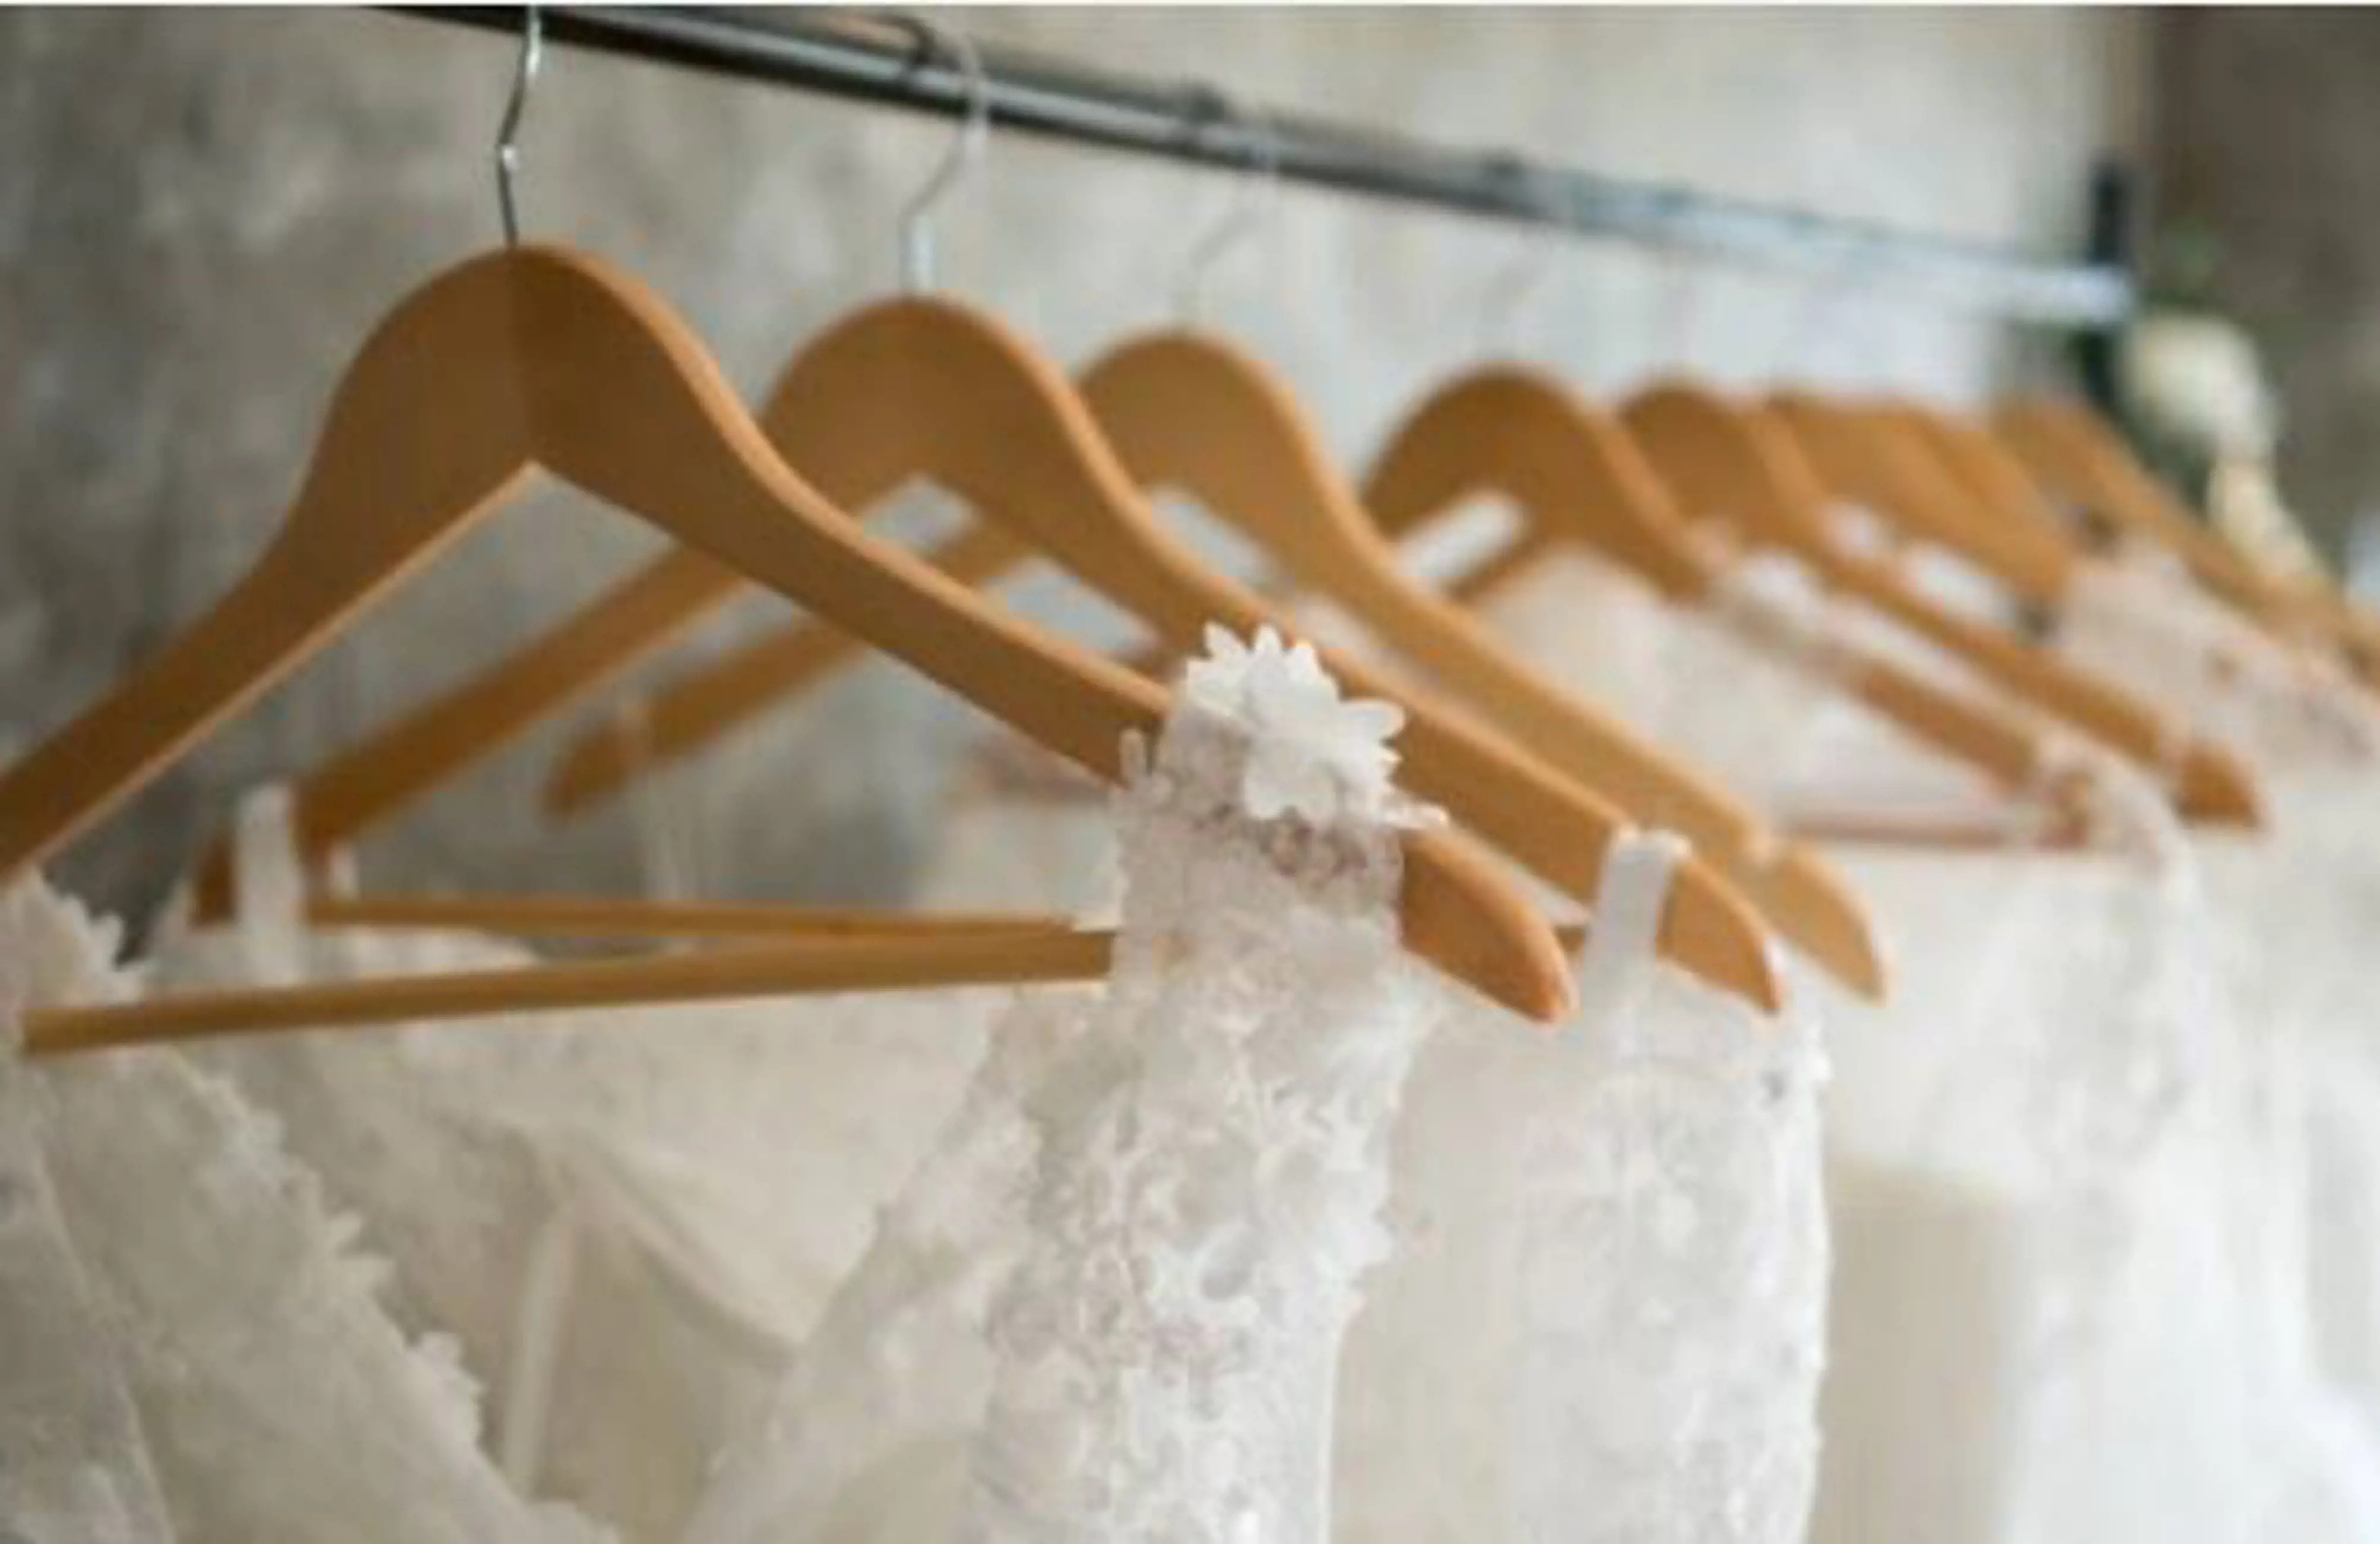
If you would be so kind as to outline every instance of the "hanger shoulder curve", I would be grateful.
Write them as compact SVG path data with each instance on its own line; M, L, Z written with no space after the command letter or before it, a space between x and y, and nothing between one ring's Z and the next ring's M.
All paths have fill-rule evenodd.
M2028 540L2024 528L1983 507L1966 480L1946 466L1936 449L1914 439L1911 427L1887 409L1872 411L1804 394L1788 393L1772 397L1763 410L1774 415L1832 493L1901 526L1908 533L1971 562L2030 602L2050 604L2072 577L2072 557L2061 549Z
M1623 426L1578 401L1558 383L1522 368L1493 367L1470 373L1432 396L1394 435L1366 485L1388 529L1406 529L1465 494L1491 486L1520 504L1533 535L1560 533L1619 559L1678 602L1694 605L1709 601L1721 584L1715 562L1684 534L1686 519ZM2008 786L2027 782L2041 760L2041 748L2027 727L1862 650L1847 650L1835 667L1842 687L1925 740ZM1630 518L1592 523L1579 512L1597 492L1605 506L1633 511Z
M1113 347L1085 371L1083 395L1133 475L1148 487L1179 489L1256 540L1295 580L1349 610L1394 650L1446 684L1453 699L1478 712L1497 735L1609 796L1637 821L1683 833L1784 934L1858 991L1881 991L1883 971L1864 914L1847 886L1810 852L1773 839L1756 817L1700 774L1640 743L1621 726L1551 687L1511 658L1474 617L1402 572L1388 541L1333 464L1286 386L1252 357L1202 334L1167 330Z
M1541 371L1496 363L1464 372L1433 391L1402 419L1373 460L1363 482L1363 504L1391 537L1406 536L1424 520L1470 497L1499 494L1520 506L1536 533L1581 539L1624 564L1671 599L1690 602L1706 596L1715 581L1712 565L1683 533L1683 517L1619 426Z

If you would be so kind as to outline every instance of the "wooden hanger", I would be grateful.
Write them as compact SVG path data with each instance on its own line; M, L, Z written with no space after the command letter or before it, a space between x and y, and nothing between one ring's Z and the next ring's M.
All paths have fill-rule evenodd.
M2023 600L2055 608L2080 575L2084 555L2076 542L2051 537L2042 523L2050 517L2029 490L2022 503L1997 502L2017 496L2008 482L2023 475L1987 436L1922 410L1896 405L1866 409L1801 396L1777 399L1769 405L1829 492L1973 556ZM2260 805L2252 774L2234 753L2211 742L2194 741L2159 755L2179 754L2183 769L2173 796L2185 818L2220 824L2240 823L2242 796ZM1987 541L1962 541L1961 533L1997 532ZM2192 763L2202 768L2193 784Z
M1865 918L1850 892L1815 855L1780 841L1724 791L1549 684L1514 658L1466 611L1408 576L1280 380L1244 353L1202 332L1170 329L1113 348L1083 374L1083 393L1104 432L1142 486L1181 491L1255 541L1288 577L1346 609L1388 648L1435 676L1503 734L1611 796L1641 821L1682 833L1756 904L1777 930L1855 990L1879 991L1882 975Z
M865 308L807 346L773 388L760 421L777 449L842 506L871 509L907 484L926 479L959 497L1002 533L971 548L988 575L1026 542L1182 648L1193 650L1210 622L1245 631L1276 620L1265 603L1199 560L1157 519L1062 373L990 317L944 298L910 296ZM1604 852L1627 821L1599 799L1521 751L1327 650L1326 665L1354 693L1401 701L1411 716L1401 738L1402 781L1564 894L1592 899ZM1665 921L1661 946L1682 966L1730 990L1773 1006L1777 990L1755 914L1706 868L1687 869ZM822 668L837 649L812 626L724 663L746 681L725 686L707 672L693 691L710 703L749 699L754 678ZM649 708L645 735L657 755L680 746L693 719L681 696ZM708 598L715 604L741 587L735 575L720 572ZM698 560L680 552L659 561L684 568Z
M2276 602L2269 581L2219 535L2191 515L2090 411L2076 405L2046 399L2025 399L2002 404L1992 415L1992 429L2040 484L2119 533L2148 542L2180 559L2202 585L2252 612L2263 613Z
M645 943L666 940L779 942L1045 931L1074 927L1070 920L1054 915L789 906L768 903L670 902L569 894L314 894L305 901L304 920L310 928L458 930L513 938Z
M1872 409L1799 392L1776 394L1767 403L1829 493L1901 526L1912 535L1973 563L2022 599L2042 605L2054 604L2077 570L2078 555L2069 544L2044 540L2023 524L1995 517L1960 476L1943 465L1943 455L1916 441L1914 426L1885 408Z
M1869 420L1900 435L1930 456L1966 489L1984 522L2034 552L2045 577L2040 594L2020 590L2037 604L2052 609L2063 603L2068 590L2090 556L2089 548L2046 501L2025 468L1988 429L1967 417L1936 410L1915 403L1895 402L1867 406Z
M1391 537L1406 537L1435 517L1475 496L1500 495L1521 513L1524 528L1512 545L1458 581L1463 592L1475 597L1516 577L1524 565L1500 561L1514 549L1541 553L1562 541L1586 546L1639 576L1672 602L1707 605L1721 586L1718 559L1694 535L1683 514L1624 429L1542 371L1497 363L1464 372L1430 394L1394 431L1364 483L1365 505ZM1828 677L1920 738L2011 790L2037 785L2046 749L2037 732L1987 704L1969 700L1847 640L1829 663Z
M772 394L768 418L782 448L837 503L865 507L920 477L937 481L1030 535L1078 577L1179 640L1193 641L1215 621L1246 629L1267 618L1264 607L1161 536L1062 374L985 316L914 294L862 311L803 351ZM1402 749L1407 784L1495 839L1515 858L1575 895L1590 895L1621 823L1614 811L1512 748L1411 700ZM437 753L401 759L454 765L487 744L486 731L525 723L532 696L549 705L626 659L632 632L662 637L739 587L739 576L683 550L635 586L636 606L601 602L568 625L569 632L605 642L594 651L548 648L501 689L467 690L468 711L417 715L448 744ZM1672 892L1660 942L1681 963L1768 1006L1778 998L1765 940L1745 905L1706 869L1690 865ZM925 42L948 43L979 88L960 140L903 218L903 244L911 288L927 281L925 212L981 147L990 122L979 67L964 41L918 22ZM301 815L298 833L304 856L322 857L322 828ZM1368 677L1334 661L1340 678L1362 693Z
M32 1008L23 1015L27 1052L33 1056L58 1056L130 1045L169 1043L204 1038L459 1018L480 1019L591 1009L808 994L1104 980L1111 972L1115 934L1050 922L919 938L870 937L720 949L689 954L276 988L220 991L79 1008ZM1572 925L1557 930L1559 946L1573 953L1584 942L1584 930Z
M1985 624L1954 614L1914 590L1886 566L1843 550L1825 518L1826 492L1780 423L1764 413L1743 409L1702 388L1673 383L1642 392L1624 407L1621 417L1667 483L1697 517L1723 518L1746 540L1791 553L1808 565L1819 582L1904 626L2026 701L2160 774L2169 758L2180 807L2198 819L2246 825L2258 824L2262 814L2253 786L2237 763L2202 745L2174 746L2164 720L2119 690L2035 647Z
M2380 620L2352 602L2327 580L2300 589L2266 575L2222 535L2193 516L2138 458L2117 432L2095 412L2080 404L2038 397L2005 403L1993 413L1992 426L1998 438L2042 486L2073 505L2104 526L2171 553L2205 588L2287 643L2301 644L2310 638L2340 650L2367 683L2380 681Z
M381 325L341 383L298 500L267 553L227 598L125 684L0 776L0 877L40 862L307 658L362 610L514 493L539 467L640 517L883 647L1050 748L1110 781L1121 775L1124 736L1154 734L1163 716L1163 696L1126 672L1065 646L991 607L907 553L870 541L780 462L694 336L642 286L590 258L556 249L517 247L462 263L414 292ZM1409 837L1400 916L1407 946L1499 1001L1539 1019L1558 1015L1570 995L1563 955L1542 918L1474 854L1438 836ZM601 991L688 991L684 960L622 963ZM504 990L535 992L534 970Z

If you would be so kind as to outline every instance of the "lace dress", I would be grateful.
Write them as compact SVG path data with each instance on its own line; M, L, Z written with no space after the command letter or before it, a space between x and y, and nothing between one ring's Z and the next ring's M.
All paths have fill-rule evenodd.
M2124 768L2096 763L2095 834L2112 853L2022 858L1866 856L1852 869L1890 930L1898 985L1920 1015L1846 1009L1836 1021L1840 1077L1833 1101L1839 1258L1833 1362L1823 1416L1830 1438L1815 1538L2052 1540L2143 1538L2228 1544L2275 1538L2344 1540L2380 1537L2369 1477L2380 1470L2291 1364L2274 1270L2285 1256L2270 1166L2258 1158L2267 1089L2216 967L2215 927L2193 859L2159 796Z
M2380 1054L2374 1052L2380 1019L2369 989L2371 945L2380 932L2380 804L2370 779L2380 764L2380 707L2331 660L2287 644L2235 616L2153 554L2134 551L2089 569L2059 620L2062 647L2177 708L2191 730L2230 746L2256 769L2268 796L2271 831L2246 837L2205 837L2199 842L2220 925L2216 958L2250 1031L2239 1052L2238 1171L2254 1178L2239 1213L2241 1256L2261 1265L2257 1299L2266 1359L2277 1386L2297 1380L2305 1420L2333 1435L2313 1445L2356 1449L2380 1467L2380 1218L2370 1199L2380 1188ZM2325 1382L2361 1408L2348 1417Z
M1884 930L1895 993L1887 1007L1831 1002L1826 1015L1838 1079L1828 1100L1828 1195L1835 1255L1822 1472L1812 1537L1828 1542L2360 1538L2322 1514L2354 1510L2348 1464L2280 1455L2321 1448L2288 1380L2268 1377L2270 1293L2240 1261L2274 1252L2239 1229L2247 1213L2205 1198L2237 1194L2243 1114L2230 1067L2238 1027L2212 974L2214 927L2189 854L2154 790L2107 760L2076 748L2057 770L2090 776L2104 856L1959 855L1852 847L1837 854ZM1604 603L1634 587L1606 570L1595 607L1562 606L1577 586L1513 594L1496 614L1516 641L1675 745L1690 747L1778 809L1823 809L1825 788L1949 809L1981 799L1855 708L1812 711L1841 635L1956 687L1965 679L1948 660L1817 602L1783 573L1738 569L1715 611L1686 614L1639 593L1633 611Z
M1678 845L1656 834L1626 839L1605 873L1575 1015L1553 1036L1524 1034L1508 1017L1477 1008L1453 1016L1423 1053L1396 1136L1395 1248L1353 1331L1343 1378L1342 1538L1353 1540L1605 1540L1633 1544L1791 1544L1803 1537L1815 1473L1828 1251L1820 1178L1817 1091L1825 1072L1813 1026L1796 1015L1773 1023L1659 965L1652 947Z
M8 1528L41 1544L177 1539L184 1544L316 1544L327 1538L382 1544L595 1544L606 1535L566 1509L530 1504L515 1492L479 1447L476 1390L458 1370L450 1343L407 1337L379 1303L380 1264L357 1247L357 1225L283 1148L274 1125L228 1084L171 1050L111 1052L31 1068L12 1051L0 1080L12 1192L25 1211L0 1237L11 1311L8 1357L30 1373L0 1384L0 1430L12 1438L0 1466ZM114 966L116 935L31 878L0 894L0 952L13 1001L30 1005L122 999L138 984ZM58 1338L21 1343L20 1303Z
M1318 1544L1332 1536L1329 1467L1339 1344L1363 1273L1387 1246L1378 1216L1388 1187L1388 1136L1400 1089L1440 995L1401 956L1395 938L1397 826L1417 817L1393 801L1379 738L1393 718L1365 704L1341 704L1309 655L1263 636L1252 651L1215 645L1115 807L1123 879L1118 957L1105 990L1069 1001L1044 1000L1001 1030L959 1117L897 1203L787 1381L776 1413L730 1461L687 1544L878 1540L1269 1540Z
M957 1100L1004 991L936 991L541 1015L534 1023L445 1021L348 1033L225 1039L188 1052L274 1117L289 1148L359 1220L388 1263L390 1309L414 1332L446 1334L491 1397L489 1447L524 1492L565 1496L637 1540L672 1538L695 1508L716 1454L756 1413L872 1230L874 1208L896 1187ZM307 929L285 796L267 788L243 807L234 845L242 914L235 925L171 938L155 974L172 988L264 984L533 964L516 946L461 932Z

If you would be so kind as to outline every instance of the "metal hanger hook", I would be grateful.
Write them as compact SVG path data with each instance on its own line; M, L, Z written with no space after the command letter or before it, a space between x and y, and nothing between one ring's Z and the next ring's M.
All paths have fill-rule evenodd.
M906 292L916 294L930 289L934 284L935 250L930 216L937 206L964 176L979 164L988 147L991 122L990 83L978 49L970 39L929 18L905 12L890 14L884 18L912 35L919 55L910 68L931 63L940 55L954 59L965 79L968 103L958 134L927 181L902 209L898 224L902 284Z
M1259 226L1280 187L1281 147L1278 132L1265 115L1242 110L1220 89L1200 88L1193 111L1202 119L1208 116L1240 131L1246 144L1246 161L1229 208L1192 246L1175 292L1177 311L1186 322L1199 319L1205 284L1219 261Z
M503 232L507 248L518 247L518 225L516 193L519 164L518 130L541 63L543 42L541 11L538 4L525 6L522 40L510 94L500 125L494 155L496 182Z

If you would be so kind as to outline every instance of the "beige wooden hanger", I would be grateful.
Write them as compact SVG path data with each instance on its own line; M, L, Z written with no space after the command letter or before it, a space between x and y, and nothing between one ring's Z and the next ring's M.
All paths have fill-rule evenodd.
M2176 556L2209 589L2252 611L2262 611L2275 602L2269 583L2242 554L2186 511L2093 414L2077 405L2047 399L2022 399L2002 404L1991 416L1995 432L2041 485L2118 532L2150 543Z
M1819 859L1779 838L1717 785L1641 742L1627 729L1566 695L1513 658L1472 614L1404 573L1383 534L1361 507L1279 382L1243 354L1195 332L1166 332L1135 340L1103 356L1084 376L1084 392L1111 442L1144 485L1181 490L1253 539L1287 576L1346 609L1388 648L1434 676L1504 734L1609 791L1639 821L1681 832L1749 894L1776 929L1844 981L1871 992L1882 983L1873 942L1859 904Z
M51 1056L222 1036L407 1023L442 1018L524 1015L647 1003L676 1003L787 995L1103 980L1111 971L1114 933L1031 922L918 940L873 937L727 948L651 959L601 960L566 967L479 971L278 988L225 991L78 1008L33 1008L23 1018L28 1053ZM1556 933L1560 947L1574 953L1584 942L1584 930L1568 924Z
M2351 602L2331 584L2301 590L2269 577L2216 531L2192 516L2102 418L2082 404L2034 397L2004 403L1991 416L1994 432L2040 484L2107 528L2165 551L2179 559L2199 582L2246 616L2294 644L2312 635L2340 649L2368 683L2380 679L2380 620Z
M1621 415L1666 481L1696 517L1724 518L1745 540L1789 553L1807 564L1820 583L1905 627L2032 705L2172 781L2180 807L2199 818L2252 826L2262 818L2254 790L2236 764L2205 747L2174 742L2166 721L2120 690L2036 647L1981 622L1957 615L1913 590L1887 566L1845 551L1825 519L1825 491L1782 425L1772 416L1736 406L1710 391L1681 383L1645 390L1628 403Z
M0 775L0 877L41 862L310 656L361 611L513 495L539 468L633 514L894 653L1048 748L1111 781L1121 775L1126 736L1153 735L1163 718L1162 694L1123 671L1044 636L900 551L872 541L778 459L697 340L657 298L623 274L569 250L516 246L457 265L413 293L381 324L341 382L298 499L266 553L225 600L99 703ZM1472 851L1439 835L1407 836L1400 920L1407 947L1494 999L1538 1019L1557 1016L1570 999L1564 958L1545 921ZM394 1001L445 991L440 1011L503 1012L552 992L579 1003L650 1003L716 994L704 957L541 967L480 980L364 983L309 999L350 1023ZM864 949L878 969L905 956L924 973L984 941L960 937L823 944L781 954L777 990L840 948ZM504 155L536 56L532 26L507 121ZM75 1010L30 1024L28 1035L74 1038ZM990 979L1006 979L995 950L978 961Z
M2025 601L2054 607L2078 576L2083 556L2072 544L2053 541L2034 522L2039 510L2020 505L2011 513L1981 500L1979 486L2001 492L2009 470L1947 421L1907 407L1863 409L1799 394L1773 399L1767 407L1828 492L1973 559ZM2210 742L2195 739L2164 748L2143 764L2159 772L2169 759L2180 761L2172 796L2184 818L2218 824L2240 824L2262 802L2252 775L2234 753ZM2085 668L2059 662L2061 669L2079 676L2090 675ZM2155 714L2149 704L2133 702L2137 713ZM2111 692L2123 691L2103 679L2097 683Z
M1867 407L1870 420L1895 432L1927 453L1966 489L1984 523L2035 553L2044 577L2041 593L2025 593L2036 603L2052 609L2063 603L2068 589L2091 555L2087 545L2043 498L2027 469L1986 427L1967 416L1937 410L1916 403L1895 401Z
M944 560L989 575L1029 545L1181 647L1195 650L1210 623L1246 632L1276 620L1265 603L1202 562L1163 527L1109 449L1085 405L1058 369L989 316L944 298L913 294L863 308L807 346L779 379L759 420L776 451L841 507L870 509L915 480L934 481L1000 528L1000 537L956 539ZM1407 710L1401 780L1542 879L1577 899L1593 899L1605 853L1627 821L1601 799L1518 748L1334 655L1328 666L1354 692L1394 699ZM1768 1007L1779 998L1764 934L1752 909L1705 867L1690 862L1674 890L1659 943L1682 966ZM661 638L743 588L742 577L695 552L678 551L565 625L565 633L618 641L602 658L608 669L628 656L636 627ZM513 705L480 719L472 733L512 726L571 696L598 675L588 653L537 644L528 675L500 667L514 684L498 693L469 685L466 699ZM661 755L683 720L667 707L650 712L638 737ZM770 654L774 671L795 657L824 664L837 650L812 630L791 651ZM408 764L460 760L452 750L419 756L399 744L395 759ZM435 707L413 720L452 735L456 718ZM904 248L919 249L913 224Z
M1636 574L1673 602L1707 605L1720 589L1719 560L1691 530L1682 513L1622 428L1542 371L1506 363L1467 371L1431 393L1394 431L1365 481L1365 505L1392 537L1406 537L1432 518L1474 497L1498 494L1513 504L1524 522L1514 547L1535 539L1586 546ZM1847 640L1829 658L1828 677L1917 736L2010 790L2038 788L2048 750L2036 731L1986 703L1969 700ZM1517 576L1522 565L1501 565L1465 576L1462 590L1474 597ZM1900 834L1922 842L1924 830L1907 827Z
M2043 605L2054 604L2075 572L2078 556L2067 543L2044 541L2024 525L1994 517L1959 476L1942 465L1940 455L1913 441L1912 427L1894 415L1805 392L1787 392L1770 397L1767 406L1784 426L1817 477L1835 498L1855 504L1974 565L2021 598Z
M1749 811L1612 723L1566 698L1509 655L1468 614L1404 575L1282 386L1244 355L1198 332L1170 332L1114 350L1085 373L1082 398L1137 481L1187 492L1254 539L1293 579L1347 606L1396 651L1429 670L1506 736L1613 796L1637 819L1681 831L1711 855L1784 934L1860 991L1877 991L1881 976L1865 920L1849 892L1810 853L1778 843ZM651 710L653 723L703 717L701 734L757 702L756 695L715 688L723 672L706 672ZM778 416L785 384L770 417L831 456L850 456L865 427L822 423L828 401ZM620 760L601 732L566 756L556 786L584 786L588 765ZM749 680L780 674L776 664L806 651L793 635L747 657ZM1211 237L1199 245L1184 308L1195 310L1195 279L1221 246ZM1144 510L1134 520L1138 543L1173 545ZM817 472L845 503L865 503L865 490ZM779 438L793 462L815 471L808 451ZM1153 617L1160 636L1182 644L1182 627ZM1034 508L1056 512L1054 497L1038 493ZM997 494L972 499L987 512L999 509ZM722 711L686 712L686 702L702 702ZM1543 851L1514 855L1543 865ZM1210 615L1218 601L1210 594L1200 605Z
M1065 918L1046 914L787 906L771 903L670 902L569 894L324 894L308 896L303 919L311 928L460 930L513 938L645 944L659 941L780 942L1043 931L1074 927Z

